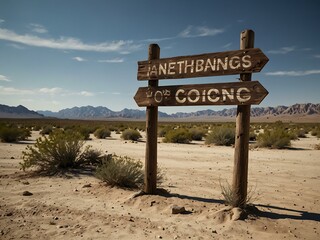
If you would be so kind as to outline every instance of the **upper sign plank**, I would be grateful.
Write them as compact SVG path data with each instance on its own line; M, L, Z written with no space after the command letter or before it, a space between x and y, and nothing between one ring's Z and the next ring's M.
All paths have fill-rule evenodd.
M138 72L137 79L141 80L176 79L181 78L190 78L212 76L228 75L246 73L259 72L269 60L259 48L253 48L249 49L223 52L222 52L188 56L183 56L146 61L138 61Z

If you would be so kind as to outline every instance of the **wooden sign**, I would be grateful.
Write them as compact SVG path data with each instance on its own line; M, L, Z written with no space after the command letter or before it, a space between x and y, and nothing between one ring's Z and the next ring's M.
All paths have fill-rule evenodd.
M172 58L167 58L145 61L138 61L138 69L137 80L148 80L188 78L237 74L246 73L259 72L269 60L259 48L250 48L248 49L214 53L210 53L198 55L174 57Z
M138 106L179 106L202 105L243 105L258 104L267 96L268 92L258 81L251 81L249 82L236 82L224 83L208 84L186 85L151 87L143 87L139 88L134 98Z

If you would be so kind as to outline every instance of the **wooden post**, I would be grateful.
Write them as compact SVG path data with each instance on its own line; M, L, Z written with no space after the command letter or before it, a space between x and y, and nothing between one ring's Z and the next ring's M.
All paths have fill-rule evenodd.
M158 115L158 106L151 106L146 108L146 146L145 167L144 192L148 194L155 194L157 186L156 187L157 181L157 137ZM160 47L156 44L150 44L149 47L148 60L160 59ZM148 80L148 87L158 87L158 80Z
M248 160L249 142L250 120L250 113L251 105L238 105L237 110L236 122L235 151L234 158L233 181L233 191L235 198L235 207L244 208L246 203L247 194L248 174ZM246 30L241 32L240 39L240 49L242 50L254 47L254 32L251 30ZM251 73L244 74L240 74L240 81L251 81Z

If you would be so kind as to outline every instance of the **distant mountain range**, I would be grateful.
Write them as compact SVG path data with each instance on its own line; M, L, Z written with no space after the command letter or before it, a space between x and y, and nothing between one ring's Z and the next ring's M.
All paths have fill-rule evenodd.
M47 111L32 111L21 105L16 107L12 107L0 104L0 118L37 118L50 117L68 119L97 119L101 120L106 119L144 119L146 115L145 110L129 109L126 108L120 111L113 111L106 107L101 106L97 107L90 106L76 107L64 109L57 112ZM288 119L303 118L310 118L320 120L320 104L305 103L307 104L295 104L291 106L263 107L251 107L251 118L263 118L267 119L284 118ZM219 111L209 110L198 111L189 113L179 112L173 114L169 114L159 111L159 118L170 120L181 120L196 119L200 120L213 119L226 119L231 120L230 118L236 116L237 108L231 108L229 109L224 109Z

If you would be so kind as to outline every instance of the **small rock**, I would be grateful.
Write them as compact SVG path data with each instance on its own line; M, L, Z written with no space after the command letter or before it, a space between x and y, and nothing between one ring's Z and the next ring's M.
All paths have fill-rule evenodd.
M6 212L6 216L12 216L14 214L12 212L8 212L7 214Z
M171 207L172 213L173 214L181 214L186 212L185 207L177 206L178 205L174 205Z
M157 202L155 201L151 201L150 204L150 206L152 206Z
M34 194L28 191L25 191L21 194L24 196L30 196Z
M23 181L22 184L27 185L31 184L27 181Z
M82 188L88 188L92 187L91 183L90 183L83 185Z
M15 159L13 156L9 159Z

